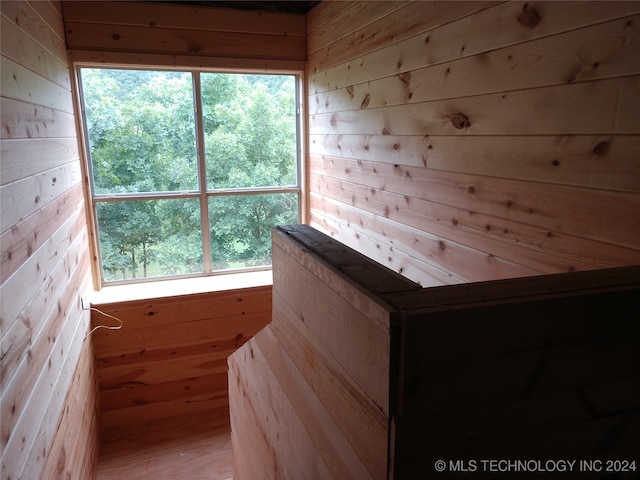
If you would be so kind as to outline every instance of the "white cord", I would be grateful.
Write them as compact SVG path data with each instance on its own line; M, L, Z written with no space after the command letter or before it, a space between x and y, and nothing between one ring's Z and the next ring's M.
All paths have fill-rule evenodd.
M124 324L122 320L116 317L106 313L96 308L90 307L86 308L82 305L82 309L86 311L93 311L97 312L102 315L115 320L119 322L119 325L115 326L101 325L96 326L90 331L87 334L84 338L83 341L87 338L98 329L103 328L111 330L118 330L122 328Z

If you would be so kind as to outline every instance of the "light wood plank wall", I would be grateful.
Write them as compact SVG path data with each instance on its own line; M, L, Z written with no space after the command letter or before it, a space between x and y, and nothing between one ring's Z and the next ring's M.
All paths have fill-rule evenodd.
M640 83L640 2L461 2L324 2L319 4L307 16L308 42L308 81L311 224L396 271L425 286L640 264Z
M387 477L389 430L393 389L390 379L392 360L391 330L398 318L396 311L378 297L382 291L408 291L419 287L401 276L387 270L310 227L300 225L280 228L273 231L273 321L229 358L229 391L235 480L269 479L382 479Z
M98 418L94 363L90 342L83 342L89 322L88 312L82 312L81 299L91 291L90 261L78 149L61 6L60 2L38 1L4 1L0 3L2 80L0 149L2 157L0 176L1 219L0 224L1 260L0 288L1 314L1 476L5 480L48 478L91 479L95 470L98 446Z
M159 3L92 1L64 1L63 5L67 44L71 59L99 63L131 65L161 65L169 67L207 67L227 69L279 69L284 70L303 69L306 56L306 28L304 15L246 11L224 8L199 7L195 5L163 5Z
M112 441L131 425L181 415L228 408L227 357L271 321L271 285L251 288L96 305L100 310L121 320L124 324L120 330L97 329L93 334L102 411L103 442ZM93 311L92 325L113 325L118 323Z

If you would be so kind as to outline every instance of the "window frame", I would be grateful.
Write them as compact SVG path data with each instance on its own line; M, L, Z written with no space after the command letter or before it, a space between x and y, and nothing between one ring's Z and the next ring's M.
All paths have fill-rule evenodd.
M242 196L268 194L296 194L298 202L298 218L300 223L307 223L309 215L306 198L307 188L307 166L305 128L305 93L304 69L260 68L209 68L191 65L162 65L116 64L76 61L72 63L73 74L73 98L76 110L80 156L82 164L87 218L92 255L92 271L95 290L110 286L211 277L273 270L271 265L220 270L214 270L212 265L209 212L209 199L222 196ZM96 193L94 187L89 135L86 123L85 106L80 72L83 68L186 72L192 76L196 159L198 172L198 189L170 192L144 192L109 194ZM202 105L201 78L202 73L227 74L284 75L294 77L295 93L297 185L265 187L220 188L207 188L205 139ZM197 199L199 203L202 241L203 272L184 274L108 281L104 279L98 225L97 204L111 202L145 200L184 199Z

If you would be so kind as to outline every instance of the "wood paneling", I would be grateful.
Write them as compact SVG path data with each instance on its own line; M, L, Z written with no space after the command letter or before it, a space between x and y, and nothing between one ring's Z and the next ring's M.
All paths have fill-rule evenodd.
M99 440L96 388L91 344L83 341L89 322L89 315L81 309L81 299L89 294L91 284L87 229L81 185L81 175L60 4L48 2L20 2L1 3L2 41L2 139L1 222L2 270L0 290L1 302L1 415L2 477L7 479L30 478L94 478Z
M99 310L122 320L123 326L118 330L97 329L92 335L98 370L97 374L103 414L102 419L105 432L128 425L185 414L214 410L228 405L226 358L271 321L271 286L242 289L95 305ZM115 321L94 311L92 315L92 325L117 325Z
M331 2L308 13L308 80L311 224L425 286L635 264L640 263L640 224L636 213L640 196L640 173L636 159L640 153L640 123L637 117L640 82L639 8L637 2L506 2L499 4L487 2L404 2L362 16L358 23L347 21L367 2Z
M148 64L160 63L193 66L199 61L210 67L230 67L237 61L246 68L260 68L272 61L277 68L284 68L289 61L289 68L298 68L306 58L305 15L242 11L222 8L209 8L190 5L167 5L155 4L152 8L140 2L85 2L71 1L64 3L66 38L74 60L99 61L102 51L112 55L118 53L116 63L139 63L141 54Z
M273 234L274 291L273 322L229 358L229 392L234 460L234 476L237 480L257 478L337 478L386 478L390 411L394 406L393 393L390 389L389 378L393 348L391 344L392 310L375 295L383 291L407 291L419 287L401 276L372 263L364 257L306 226L278 227ZM356 287L353 277L361 281Z
M639 318L640 266L635 266L422 288L307 225L280 227L273 232L274 272L273 321L229 358L229 391L235 480L312 478L405 479L429 478L441 459L446 465L442 478L458 479L461 471L482 479L496 477L481 460L496 459L525 462L531 459L601 460L620 459L637 462L637 446L640 439L637 416L640 411L640 333ZM584 471L578 468L562 473L573 479L584 478ZM388 393L382 399L370 379L384 386ZM375 348L375 338L384 338L385 349ZM619 477L637 478L633 468ZM460 470L460 462L469 467L475 464L476 470ZM314 291L312 298L300 292Z
M442 478L457 478L460 472L452 474L450 461L477 462L476 478L491 478L495 476L480 464L480 459L553 458L599 460L629 458L636 461L640 430L635 418L640 408L640 329L637 322L640 311L636 299L640 289L640 267L622 268L476 283L382 296L403 312L399 388L399 411L394 420L395 431L393 479L412 479L420 476L439 459L445 459L447 470ZM567 472L568 478L583 479L586 472L576 468ZM619 478L635 478L636 471L622 472Z

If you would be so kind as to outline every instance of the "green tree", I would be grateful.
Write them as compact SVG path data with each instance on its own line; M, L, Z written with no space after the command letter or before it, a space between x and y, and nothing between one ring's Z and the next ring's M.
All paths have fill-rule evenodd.
M94 191L99 194L196 191L198 183L192 79L190 73L99 69L82 69L82 82L93 171ZM294 80L293 76L222 74L203 73L201 77L207 185L212 190L289 185L296 185L296 142ZM107 280L139 276L172 275L202 271L203 260L199 201L185 198L169 200L121 201L98 202L97 207L103 267ZM297 220L297 197L291 194L212 196L209 201L211 231L212 257L216 268L233 268L270 263L270 229L278 223L290 223Z

